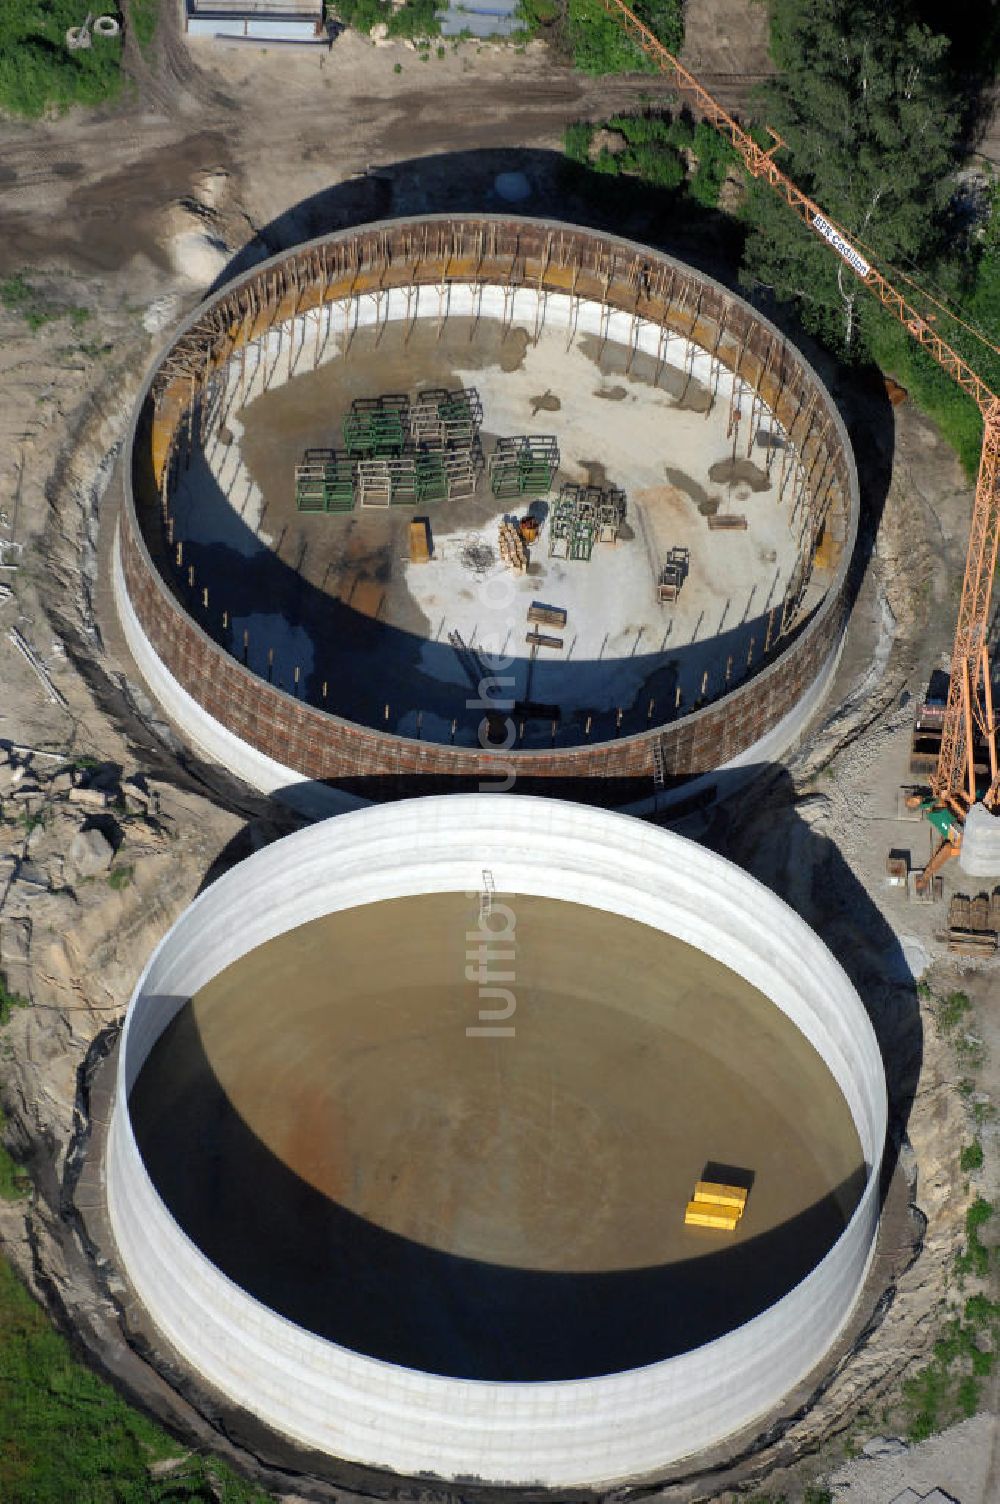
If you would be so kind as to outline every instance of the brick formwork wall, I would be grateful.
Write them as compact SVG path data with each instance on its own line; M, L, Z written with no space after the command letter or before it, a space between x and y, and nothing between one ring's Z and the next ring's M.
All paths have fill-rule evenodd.
M169 392L164 366L175 352L191 349L200 320L210 336L213 304L185 329L150 377L137 412L120 529L122 564L127 591L144 633L167 669L204 710L250 746L308 779L333 782L378 781L388 793L393 781L426 780L428 788L473 786L501 778L509 766L523 780L540 781L553 794L587 781L619 787L622 800L652 783L654 746L659 742L665 775L670 784L701 775L747 751L795 707L830 657L846 625L848 547L831 590L799 634L759 674L709 706L638 735L544 752L493 752L418 741L359 725L296 699L250 672L203 632L171 590L159 516L152 438L155 431L153 391ZM723 288L645 249L640 265L679 272L687 292L697 294L697 317L686 326L717 320L732 351L725 363L749 377L752 366L763 395L773 386L775 409L785 406L784 426L791 431L796 412L815 410L810 436L826 447L845 502L841 524L851 544L857 509L857 483L845 431L817 377L775 332ZM226 351L205 361L205 376L233 351L232 301L253 282L280 302L279 272L305 253L297 252L260 267L223 294ZM575 229L567 233L580 248L582 265L600 266L640 252L623 242ZM541 267L540 237L552 228L526 222L519 226L526 270L532 248ZM395 282L405 271L387 249L393 226L377 240ZM341 250L352 238L349 232L307 248L314 256L331 244ZM432 274L427 265L410 268L414 280L428 281ZM607 272L602 295L621 304L613 295ZM630 310L650 300L633 293ZM445 221L426 221L440 235ZM708 348L724 349L721 334ZM780 339L780 365L771 358ZM406 223L411 239L422 228ZM369 244L371 231L353 237Z

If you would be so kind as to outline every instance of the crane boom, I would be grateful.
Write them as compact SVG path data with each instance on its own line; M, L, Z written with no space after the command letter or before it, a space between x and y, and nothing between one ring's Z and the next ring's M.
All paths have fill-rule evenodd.
M773 145L765 150L633 13L623 0L602 0L602 4L697 112L732 143L752 177L766 180L807 226L826 241L862 282L905 327L910 335L976 403L984 419L984 433L957 628L952 653L950 683L939 758L930 786L935 797L961 819L978 797L973 745L977 728L988 748L990 782L983 799L990 810L1000 806L1000 778L987 637L992 586L1000 542L1000 400L961 354L944 340L928 319L851 244L850 235L829 218L777 165L773 154L786 143L768 127Z

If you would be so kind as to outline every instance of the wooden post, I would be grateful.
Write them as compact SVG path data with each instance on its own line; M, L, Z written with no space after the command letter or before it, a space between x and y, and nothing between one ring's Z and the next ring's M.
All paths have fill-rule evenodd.
M273 672L274 652L273 647L268 649L267 662L267 675L269 684L273 681Z

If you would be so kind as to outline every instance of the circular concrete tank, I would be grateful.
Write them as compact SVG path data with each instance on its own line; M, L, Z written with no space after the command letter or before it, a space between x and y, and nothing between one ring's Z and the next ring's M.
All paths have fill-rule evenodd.
M857 526L857 481L848 438L828 392L784 336L733 293L670 257L612 237L535 220L436 217L371 226L315 241L254 268L196 311L148 376L131 434L114 575L120 613L136 662L160 701L201 751L268 791L281 790L317 811L402 794L504 786L630 808L709 796L724 771L773 760L792 742L829 682L846 625L848 568ZM371 476L389 461L348 453L345 419L377 399L407 404L386 497ZM302 511L295 476L308 451L336 454L348 510ZM431 392L472 394L478 430L468 451L416 421ZM494 468L504 445L529 439L555 456L550 471L527 470L508 494ZM538 525L525 573L509 570L500 551L501 522L509 515ZM570 535L559 522L564 487L586 488L593 516ZM417 488L415 464L436 466L439 445L448 448L447 495ZM429 521L431 560L410 551L413 517ZM597 516L624 498L621 524Z
M767 890L720 858L679 837L614 814L556 801L470 795L403 802L321 822L251 857L197 898L159 946L135 990L122 1035L106 1172L111 1223L124 1270L156 1326L201 1380L295 1441L340 1459L407 1474L567 1488L644 1477L753 1423L821 1362L855 1306L874 1248L887 1099L879 1051L865 1011L840 967L803 922ZM733 1232L684 1225L685 1205L700 1177L749 1185L745 1214Z

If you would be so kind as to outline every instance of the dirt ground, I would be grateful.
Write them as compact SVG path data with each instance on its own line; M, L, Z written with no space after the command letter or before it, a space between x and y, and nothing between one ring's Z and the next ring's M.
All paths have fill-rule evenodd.
M525 212L585 212L565 185L557 150L565 122L637 102L653 88L648 78L591 81L550 65L544 52L463 48L423 63L405 47L377 49L349 36L320 58L187 47L166 2L164 27L148 63L131 54L136 90L114 109L34 124L5 122L0 147L0 275L26 270L52 316L34 332L17 313L0 308L0 536L22 546L20 570L0 576L0 964L32 1002L5 1030L2 1081L8 1144L30 1165L35 1189L27 1202L0 1205L4 1251L100 1366L201 1447L220 1449L251 1470L255 1457L213 1428L214 1406L177 1390L121 1336L128 1292L95 1259L80 1219L87 1140L101 1127L90 1091L142 963L175 916L214 873L288 828L288 818L192 757L157 713L119 649L106 567L116 459L142 369L172 325L224 271L312 233L388 213L501 208L495 174L516 167L530 179ZM763 769L753 792L687 827L776 889L810 921L846 966L877 1026L889 1074L898 1172L891 1188L864 1329L848 1335L831 1374L815 1375L759 1433L735 1438L696 1471L682 1469L644 1497L693 1503L756 1487L794 1500L874 1436L903 1434L900 1383L926 1362L942 1323L968 1294L953 1274L971 1196L1000 1196L996 1119L989 1114L1000 1093L995 970L947 955L941 907L912 905L884 879L889 846L925 855L926 831L896 820L896 786L905 779L912 708L950 645L972 490L937 433L906 405L895 411L826 367L856 445L865 494L864 566L838 682L788 766ZM732 0L690 0L689 53L720 95L735 105L765 65L758 8ZM110 765L114 862L132 870L124 886L80 871L69 852L89 817L69 791L95 777L91 764ZM960 1471L970 1443L959 1427L935 1476L965 1504L991 1504L1000 1492L996 1427L988 1414L976 1434L988 1466ZM983 1045L958 1047L937 1028L932 1000L915 989L921 971L936 995L961 986L973 1001L967 1032ZM282 1497L344 1500L370 1494L271 1470L263 1474ZM897 1471L866 1496L835 1483L835 1496L891 1504ZM983 1170L962 1173L958 1153L977 1135L986 1150ZM945 874L946 892L978 890L953 865ZM6 635L14 626L34 653L41 677ZM143 777L153 801L122 791L131 774ZM648 211L621 229L659 234ZM903 1476L923 1484L928 1472L914 1449L912 1473ZM690 252L710 263L718 248L706 242Z

